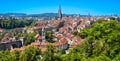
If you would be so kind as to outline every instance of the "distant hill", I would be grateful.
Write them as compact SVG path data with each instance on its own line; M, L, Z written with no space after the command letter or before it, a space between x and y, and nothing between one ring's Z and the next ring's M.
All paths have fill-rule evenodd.
M7 16L26 16L28 14L20 13L4 13L0 14L0 15Z
M17 16L30 17L48 17L52 18L53 17L57 17L59 15L56 13L48 13L36 14L31 14L19 13L3 13L5 14L0 14L0 15L5 16ZM77 14L75 14L62 14L62 16L73 16ZM87 16L85 15L80 15L83 16Z
M57 17L59 15L56 13L45 13L41 14L31 14L27 16L38 17ZM67 14L62 14L62 16L73 16L75 14L69 14L71 15Z

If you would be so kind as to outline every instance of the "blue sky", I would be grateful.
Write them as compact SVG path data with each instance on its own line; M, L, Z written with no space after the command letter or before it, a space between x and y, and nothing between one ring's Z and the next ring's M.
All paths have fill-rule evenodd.
M7 13L11 12L22 13L32 14L47 13L57 13L58 9L58 6L61 5L62 11L63 13L70 14L78 14L78 13L82 15L84 15L88 13L89 12L93 15L105 15L112 14L116 14L120 15L120 1L118 0L0 0L0 13Z

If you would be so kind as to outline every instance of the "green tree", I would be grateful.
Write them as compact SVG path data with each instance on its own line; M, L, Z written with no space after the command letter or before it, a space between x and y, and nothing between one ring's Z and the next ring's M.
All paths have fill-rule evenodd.
M30 46L27 48L22 52L21 52L19 61L36 61L40 59L41 51L38 47L32 46Z
M46 31L45 34L45 38L46 38L48 42L54 42L52 41L53 37L52 35L54 33L51 31Z
M43 53L43 57L41 61L61 61L60 57L58 56L57 51L54 45L50 44L47 45L47 50Z
M10 52L11 51L6 50L4 51L0 51L0 61L13 61L14 58Z
M80 61L81 59L81 49L78 47L74 47L74 48L70 50L69 54L67 56L65 61Z
M27 34L29 33L26 34L26 33L21 36L25 35L24 36L26 39L24 43L24 45L27 45L35 41L34 36L39 33L36 31L32 33Z
M16 50L15 50L10 53L11 55L11 59L10 57L11 61L19 61L20 51Z
M120 35L120 30L119 32L120 28L120 24L117 22L119 21L111 20L107 22L102 20L99 20L90 27L92 28L85 29L81 32L77 34L82 37L85 36L84 38L86 38L84 42L81 43L78 49L80 49L82 50L78 53L82 54L84 54L79 57L83 56L82 57L92 59L92 58L95 59L95 58L104 61L101 59L104 59L108 61L115 58L118 53L119 55L120 51L119 53L120 47L119 49L120 40L119 42L120 38L119 39Z

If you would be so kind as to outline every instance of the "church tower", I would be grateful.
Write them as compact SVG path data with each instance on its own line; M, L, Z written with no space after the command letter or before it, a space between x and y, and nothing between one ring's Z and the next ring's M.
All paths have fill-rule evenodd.
M61 20L62 18L61 6L59 6L58 11L58 19Z
M88 12L88 19L90 22L91 18L90 20L91 15L90 17L90 12Z
M46 41L45 36L45 24L43 22L42 33L42 42L45 42Z
M45 42L45 31L43 26L42 31L42 42Z

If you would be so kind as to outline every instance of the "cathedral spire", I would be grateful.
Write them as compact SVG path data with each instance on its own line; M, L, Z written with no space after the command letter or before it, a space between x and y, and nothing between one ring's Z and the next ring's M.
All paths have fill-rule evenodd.
M60 19L61 21L62 17L61 6L59 4L58 13L58 19Z
M90 22L90 16L91 18L90 13L90 12L88 12L88 18Z

